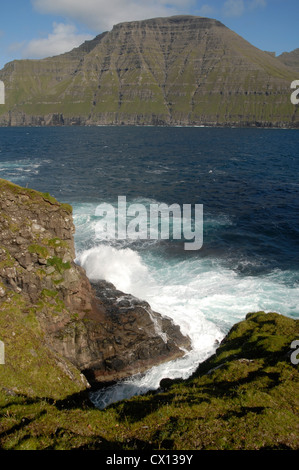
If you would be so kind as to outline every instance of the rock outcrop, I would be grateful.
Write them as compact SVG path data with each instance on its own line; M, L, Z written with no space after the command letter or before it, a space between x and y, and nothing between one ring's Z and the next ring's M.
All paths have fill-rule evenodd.
M85 372L89 380L101 382L116 380L141 372L154 365L182 356L190 346L189 339L184 337L172 321L151 310L148 304L126 294L118 292L113 286L102 283L92 286L87 278L84 269L74 263L75 255L73 236L74 230L71 207L66 204L61 204L49 195L15 185L4 180L0 180L0 317L0 338L5 342L8 362L12 345L12 334L19 321L25 321L29 334L35 336L34 344L31 348L33 356L38 358L41 345L56 361L73 370L72 374ZM78 375L81 386L87 384Z
M282 60L256 48L218 21L213 19L191 16L176 16L117 24L110 32L106 32L68 53L41 60L21 60L8 63L0 72L0 78L6 85L6 104L0 108L0 126L65 125L177 125L299 127L298 108L290 102L290 83L297 78L297 68L292 68L293 60Z
M290 52L285 52L278 56L277 58L283 63L297 72L295 76L294 75L294 79L299 79L299 48L296 49Z

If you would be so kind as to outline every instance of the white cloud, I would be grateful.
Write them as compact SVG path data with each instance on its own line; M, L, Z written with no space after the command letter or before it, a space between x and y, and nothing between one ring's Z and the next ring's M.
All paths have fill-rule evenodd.
M26 43L27 42L23 41L21 42L17 42L11 43L8 47L8 49L10 53L14 53L18 52L25 47Z
M189 7L195 4L195 0L154 0L152 1L146 0L79 0L31 0L36 10L42 13L47 13L61 15L73 20L78 21L99 33L106 30L110 30L115 24L126 21L140 20L150 18L162 16L169 16L182 13L187 11Z
M61 23L53 23L53 32L48 35L47 37L34 39L26 44L23 43L19 44L19 49L22 49L22 56L25 58L32 58L37 59L61 54L78 46L86 40L94 38L92 35L86 34L80 34L76 33L76 27L73 25Z
M228 0L224 3L223 10L223 14L226 16L231 17L235 16L235 17L243 15L245 11L245 7L244 0Z
M250 11L254 10L258 8L263 8L267 6L267 0L226 0L223 6L223 8L222 12L224 16L231 17L238 17L243 15L246 11Z
M251 0L249 4L249 9L253 10L253 9L262 7L262 8L267 6L267 4L266 0Z
M215 8L207 4L203 4L200 9L196 11L199 16L208 17L210 17L216 13L216 12Z

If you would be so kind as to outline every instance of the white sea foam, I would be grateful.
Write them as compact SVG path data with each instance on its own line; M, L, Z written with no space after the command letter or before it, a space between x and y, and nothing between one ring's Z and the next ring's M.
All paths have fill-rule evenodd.
M299 289L285 281L289 273L277 271L261 276L241 276L231 269L224 267L219 260L211 257L205 259L195 256L186 257L179 261L174 258L165 257L162 250L142 250L138 253L129 246L113 246L109 243L100 243L96 240L92 241L93 246L86 249L87 240L93 237L91 229L95 223L90 214L75 211L75 221L77 221L77 262L84 267L90 280L103 279L113 283L118 289L149 302L153 309L171 318L180 326L182 333L190 337L192 344L192 351L180 359L153 368L145 374L130 379L92 395L92 399L96 405L102 408L113 402L158 388L161 378L186 378L194 372L198 364L210 356L233 324L245 318L246 314L253 311L275 311L287 315L298 316ZM219 224L232 222L221 220Z
M126 293L129 293L138 297L144 295L144 287L149 281L149 275L147 267L143 265L139 255L129 248L118 250L110 245L102 245L86 250L77 257L77 261L86 271L87 276L92 280L96 280L103 279L113 284L120 290Z
M39 175L39 168L41 165L41 163L33 163L29 158L22 160L14 160L13 162L7 161L1 162L0 172L1 176L12 181L18 182L22 182L31 176Z

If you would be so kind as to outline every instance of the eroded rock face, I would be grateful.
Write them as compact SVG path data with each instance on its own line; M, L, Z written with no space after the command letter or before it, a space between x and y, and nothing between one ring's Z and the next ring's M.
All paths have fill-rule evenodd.
M90 379L102 382L116 380L141 372L154 365L182 356L190 347L190 342L170 320L151 310L149 305L127 294L119 292L112 285L102 282L92 286L83 269L74 263L75 253L73 237L74 229L71 207L58 202L48 194L44 194L14 185L4 180L0 181L0 300L7 300L11 292L18 293L26 302L27 310L33 311L44 333L45 342L57 353L71 362L82 371L87 371Z
M295 127L299 126L297 109L290 103L290 84L296 77L297 60L294 54L280 59L256 48L218 21L212 19L185 15L121 23L114 26L112 30L101 35L68 53L41 60L19 60L8 63L0 72L0 78L5 84L7 104L0 109L0 126L94 125L177 125Z
M95 377L103 381L103 375L112 378L123 377L141 372L154 365L156 361L162 362L182 356L183 352L190 349L190 341L182 335L179 327L173 324L172 320L153 311L148 303L128 294L119 291L111 284L103 281L93 285L96 296L96 304L99 309L104 308L110 322L105 322L104 333L102 328L94 329L91 333L94 339L93 344L104 342L107 346L103 359L104 368L91 367ZM97 308L88 316L98 324L97 319ZM89 323L91 328L94 323Z

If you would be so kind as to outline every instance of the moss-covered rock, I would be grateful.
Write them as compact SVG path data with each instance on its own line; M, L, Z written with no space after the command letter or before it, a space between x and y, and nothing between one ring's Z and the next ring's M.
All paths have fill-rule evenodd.
M46 397L56 399L61 399L84 390L89 386L87 381L77 368L54 351L45 340L45 335L40 326L35 308L29 305L20 294L11 292L4 301L0 302L0 338L5 344L5 364L0 366L0 389L10 395L24 395L28 397Z

